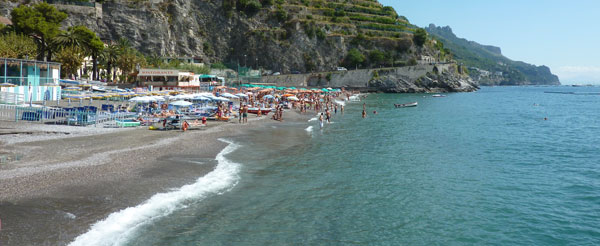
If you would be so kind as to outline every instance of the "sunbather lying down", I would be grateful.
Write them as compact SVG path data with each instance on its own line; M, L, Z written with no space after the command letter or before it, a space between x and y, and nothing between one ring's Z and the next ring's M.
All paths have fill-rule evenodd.
M189 125L192 126L201 126L199 127L203 126L206 126L206 124L201 123L201 122L196 119L197 120L195 120L191 122L189 122Z

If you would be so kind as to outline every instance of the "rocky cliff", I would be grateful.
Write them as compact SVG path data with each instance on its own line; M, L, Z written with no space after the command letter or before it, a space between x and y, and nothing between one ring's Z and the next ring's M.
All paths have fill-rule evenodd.
M414 44L413 37L416 27L389 7L385 7L376 1L317 1L281 0L274 1L198 0L144 0L130 1L115 0L81 6L68 1L53 5L69 15L64 26L84 25L98 33L100 38L109 44L125 37L132 45L143 53L174 57L194 57L206 63L221 63L238 65L285 73L293 71L308 72L332 71L339 66L350 66L354 68L369 68L414 65L420 57L440 57L440 51L428 43L420 46ZM23 2L0 2L1 15L9 16L10 10L19 4ZM353 49L360 53L360 59L349 61L347 55Z
M438 27L432 24L426 30L437 39L443 42L444 46L451 51L457 61L470 67L471 76L478 82L483 85L560 85L558 77L552 73L548 67L544 66L537 66L518 61L514 61L502 55L500 47L480 44L476 42L457 37L450 27Z

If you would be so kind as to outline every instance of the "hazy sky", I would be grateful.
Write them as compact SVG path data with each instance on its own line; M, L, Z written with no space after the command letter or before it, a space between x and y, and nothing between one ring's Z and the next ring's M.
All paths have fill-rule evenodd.
M508 58L533 64L549 66L554 74L558 75L563 84L582 83L593 83L600 84L600 0L503 0L499 1L485 0L380 0L381 4L394 7L398 14L406 16L411 23L423 27L427 26L431 23L441 26L451 26L456 36L484 44L497 46L502 49L502 53Z

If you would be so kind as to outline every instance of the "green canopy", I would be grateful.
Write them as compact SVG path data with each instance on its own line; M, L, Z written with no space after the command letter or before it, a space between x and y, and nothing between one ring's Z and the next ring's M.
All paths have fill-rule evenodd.
M315 88L311 88L311 90L320 90L316 88Z
M287 89L292 89L293 90L297 88L295 87L290 87Z
M245 87L249 87L252 85L248 84L243 84L240 86Z
M321 89L323 92L329 92L329 90L325 88Z
M301 88L298 90L300 90L304 91L308 89L304 88Z
M287 88L285 87L276 87L277 90L284 90Z

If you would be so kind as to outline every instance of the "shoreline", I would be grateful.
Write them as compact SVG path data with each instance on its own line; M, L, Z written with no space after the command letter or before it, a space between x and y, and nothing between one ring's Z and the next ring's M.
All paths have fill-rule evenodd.
M0 217L3 226L0 232L0 241L5 245L65 245L72 242L74 238L86 232L92 225L113 213L129 207L136 206L156 194L184 186L212 172L217 165L215 158L227 145L217 139L244 134L244 131L271 123L279 123L269 117L255 118L251 117L247 124L211 122L206 129L189 131L185 133L178 131L150 131L146 129L131 129L95 134L80 133L69 135L52 132L52 137L31 136L14 141L6 141L6 135L1 135L2 149L23 154L23 159L0 166ZM301 114L292 109L286 112L287 120L293 121L305 118L312 114Z

